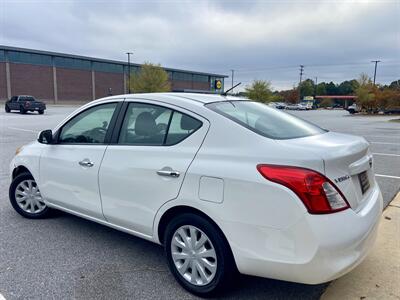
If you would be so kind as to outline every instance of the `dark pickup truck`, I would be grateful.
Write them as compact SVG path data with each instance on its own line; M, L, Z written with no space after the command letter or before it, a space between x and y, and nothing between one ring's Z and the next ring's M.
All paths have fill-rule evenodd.
M12 111L13 110L17 110L22 114L24 114L29 111L38 111L39 114L43 114L46 107L45 103L36 100L34 97L25 95L21 95L17 96L13 96L10 100L5 103L5 111L8 113Z

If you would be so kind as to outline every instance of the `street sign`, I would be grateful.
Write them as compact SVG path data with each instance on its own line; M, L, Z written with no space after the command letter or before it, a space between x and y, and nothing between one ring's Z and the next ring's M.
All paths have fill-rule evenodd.
M217 88L218 90L222 88L222 81L220 80L215 80L214 86L216 90Z

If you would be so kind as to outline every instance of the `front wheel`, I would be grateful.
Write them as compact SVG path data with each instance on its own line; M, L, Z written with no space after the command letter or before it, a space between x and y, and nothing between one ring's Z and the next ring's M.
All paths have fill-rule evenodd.
M168 225L165 232L164 243L169 269L176 279L186 290L203 297L213 295L224 290L233 278L236 273L236 268L232 253L224 236L216 226L206 219L195 214L187 213L179 216L172 220Z
M5 105L5 112L8 113L11 111L9 107L7 106L9 105Z
M32 176L28 173L22 173L14 178L10 186L9 191L9 197L11 204L16 211L17 212L24 217L33 219L44 218L50 215L51 210L45 203L42 197L38 186L36 182Z

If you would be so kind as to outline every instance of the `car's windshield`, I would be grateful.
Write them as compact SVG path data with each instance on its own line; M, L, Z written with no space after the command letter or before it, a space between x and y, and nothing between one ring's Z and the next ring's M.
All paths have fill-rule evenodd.
M264 104L246 100L236 101L227 101L210 103L205 106L220 114L253 131L263 136L274 139L288 139L304 137L323 133L327 131L308 122L284 112L279 111Z
M24 96L23 97L19 97L19 101L34 101L36 100L32 97L28 97Z

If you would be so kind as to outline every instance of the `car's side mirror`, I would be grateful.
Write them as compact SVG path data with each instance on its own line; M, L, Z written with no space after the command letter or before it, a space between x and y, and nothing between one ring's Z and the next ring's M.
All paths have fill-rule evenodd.
M52 144L53 140L52 130L51 130L47 129L49 130L44 130L40 132L38 138L38 142L44 144Z

